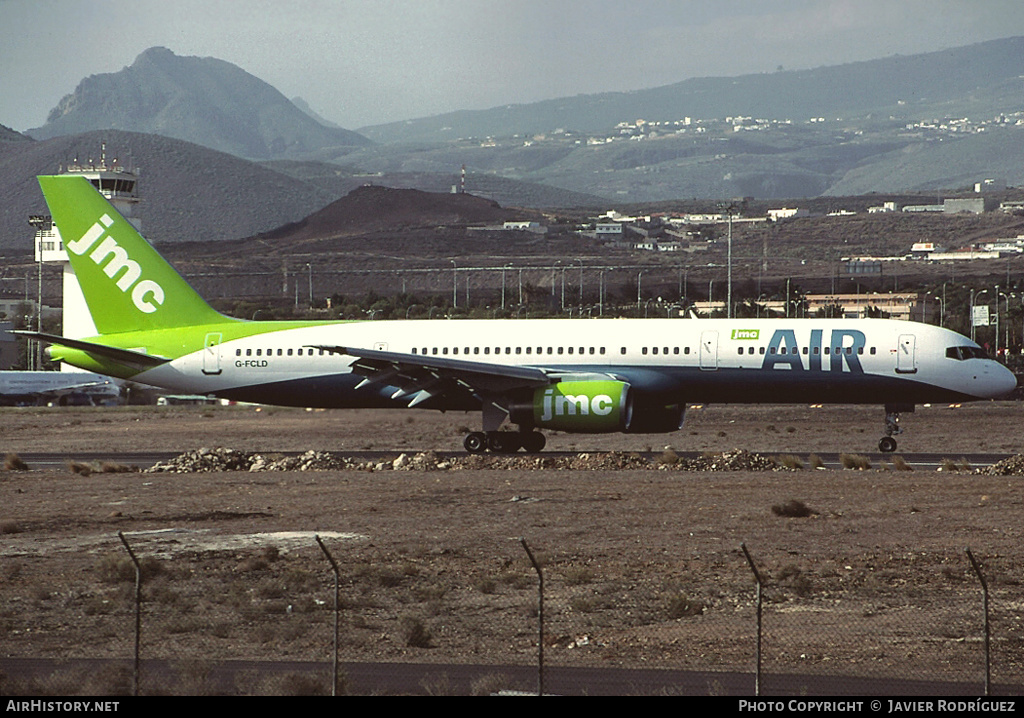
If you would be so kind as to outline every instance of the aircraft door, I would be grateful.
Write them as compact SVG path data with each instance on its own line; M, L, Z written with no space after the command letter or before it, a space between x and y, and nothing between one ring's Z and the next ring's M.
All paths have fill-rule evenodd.
M699 362L701 370L716 370L718 361L718 330L706 330L701 333L701 340L699 354Z
M219 375L222 371L220 361L220 346L222 339L222 333L208 333L205 338L204 342L203 361L203 373L207 375Z
M902 374L911 374L917 372L916 361L916 336L909 334L899 336L899 342L897 350L897 361L896 372Z

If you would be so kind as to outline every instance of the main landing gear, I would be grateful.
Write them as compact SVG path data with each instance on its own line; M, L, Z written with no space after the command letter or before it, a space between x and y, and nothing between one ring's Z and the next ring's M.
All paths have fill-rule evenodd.
M895 451L897 447L897 442L893 437L904 432L899 425L901 411L907 411L912 413L914 410L914 405L886 405L885 428L886 435L880 439L878 445L879 451L886 453L891 453Z
M494 453L516 453L521 447L528 453L537 453L543 450L546 440L544 434L538 431L521 431L517 432L505 431L489 431L485 432L473 432L467 435L464 440L464 447L470 453L481 453L488 450Z

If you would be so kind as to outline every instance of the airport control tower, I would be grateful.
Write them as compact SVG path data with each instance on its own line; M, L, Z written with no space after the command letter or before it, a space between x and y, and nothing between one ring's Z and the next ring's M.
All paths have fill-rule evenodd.
M46 221L31 221L37 228L35 239L35 260L41 263L59 263L63 265L63 336L70 338L92 337L98 333L86 306L85 300L75 273L69 261L58 228L45 217ZM137 169L124 166L115 158L108 166L105 143L102 143L99 163L90 158L85 164L79 162L77 158L65 168L61 169L61 174L74 174L86 177L111 203L115 209L141 232L141 222L134 214L138 201L137 186L139 173Z

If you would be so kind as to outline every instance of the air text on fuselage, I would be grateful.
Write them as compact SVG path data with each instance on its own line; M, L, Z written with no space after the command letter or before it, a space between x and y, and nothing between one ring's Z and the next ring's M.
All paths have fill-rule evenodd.
M864 373L860 358L866 344L866 337L862 331L853 329L833 329L828 342L824 342L824 329L811 329L809 342L806 346L806 353L802 354L796 336L795 330L788 329L775 330L767 348L762 365L762 369L786 369L796 371L815 371L848 372L856 374ZM827 367L823 363L823 357L827 357ZM806 367L803 358L806 354L807 361Z

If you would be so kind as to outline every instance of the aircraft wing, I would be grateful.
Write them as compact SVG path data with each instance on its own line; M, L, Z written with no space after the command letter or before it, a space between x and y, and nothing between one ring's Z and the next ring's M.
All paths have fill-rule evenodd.
M39 389L33 392L41 396L58 396L69 393L104 387L110 387L116 390L116 386L111 379L102 381L96 381L82 382L75 384L70 384L48 389Z
M487 363L442 357L327 345L309 345L316 349L356 357L356 361L351 364L352 371L364 377L359 386L395 386L400 388L391 398L409 397L411 407L443 394L468 394L478 397L501 394L518 389L545 386L557 380L557 375L540 368Z

